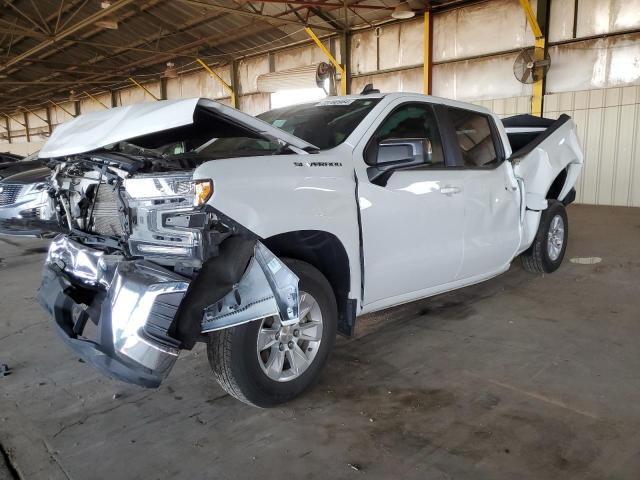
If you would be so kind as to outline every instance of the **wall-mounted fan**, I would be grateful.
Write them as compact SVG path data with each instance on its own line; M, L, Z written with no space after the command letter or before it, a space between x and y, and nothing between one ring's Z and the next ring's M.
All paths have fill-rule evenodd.
M529 47L521 50L514 62L513 69L514 75L519 82L526 84L530 84L542 79L552 64L548 53L543 53L543 49L539 47Z

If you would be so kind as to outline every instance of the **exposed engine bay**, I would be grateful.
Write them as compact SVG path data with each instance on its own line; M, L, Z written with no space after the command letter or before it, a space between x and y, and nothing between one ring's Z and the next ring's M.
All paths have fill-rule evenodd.
M194 269L199 269L206 259L216 255L218 245L232 233L232 229L221 223L214 213L202 208L213 192L212 181L196 182L192 181L192 170L181 169L174 162L116 153L101 153L92 155L56 160L51 180L52 192L61 225L67 228L72 238L110 253L118 252L127 258L142 257L162 265L171 267L181 274L190 276ZM165 171L151 173L161 169Z

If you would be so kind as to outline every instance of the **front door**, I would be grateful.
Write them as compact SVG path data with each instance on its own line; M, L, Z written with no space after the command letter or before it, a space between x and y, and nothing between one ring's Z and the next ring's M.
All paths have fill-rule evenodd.
M426 139L431 151L425 155L426 163L403 170L396 170L384 181L371 181L363 169L358 172L358 200L360 209L364 260L364 307L369 310L400 303L429 294L431 290L454 280L461 265L463 252L464 204L462 176L454 170L446 170L446 157L438 123L432 105L426 102L396 103L390 105L379 123L373 125L365 139L366 146L356 152L357 160L371 166L376 164L376 150L382 142L398 139Z

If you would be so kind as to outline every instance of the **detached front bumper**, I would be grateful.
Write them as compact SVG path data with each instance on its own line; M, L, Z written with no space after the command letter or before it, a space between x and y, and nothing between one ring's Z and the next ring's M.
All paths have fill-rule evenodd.
M64 341L84 359L106 374L126 382L148 387L157 387L169 373L179 355L179 342L168 335L168 330L175 316L189 285L189 280L146 260L126 260L120 256L111 256L89 248L62 235L54 238L46 260L42 283L38 293L38 299L44 309L51 314Z

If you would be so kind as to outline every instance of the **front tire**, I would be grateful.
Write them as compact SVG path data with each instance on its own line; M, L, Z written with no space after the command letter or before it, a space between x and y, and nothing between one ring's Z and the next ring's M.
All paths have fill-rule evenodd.
M521 255L523 268L528 271L534 273L551 273L558 269L562 262L566 249L568 237L568 220L565 207L562 203L556 200L549 200L548 207L542 213L540 222L536 236L530 248Z
M300 303L300 323L290 327L281 326L277 316L210 333L207 350L208 358L214 376L224 390L239 400L258 407L272 407L286 402L298 396L316 382L335 344L337 321L337 305L333 291L327 279L315 268L309 264L298 260L284 260L288 267L299 277Z

